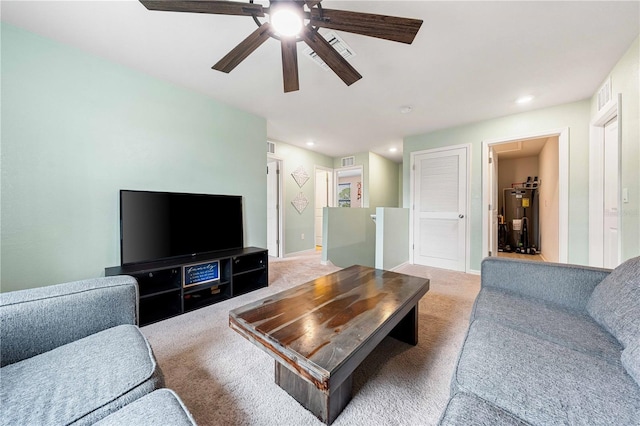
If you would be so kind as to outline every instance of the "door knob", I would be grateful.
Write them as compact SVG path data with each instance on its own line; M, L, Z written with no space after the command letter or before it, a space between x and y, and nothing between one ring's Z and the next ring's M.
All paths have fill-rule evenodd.
M459 218L461 219L465 217L464 216L463 214L459 214Z

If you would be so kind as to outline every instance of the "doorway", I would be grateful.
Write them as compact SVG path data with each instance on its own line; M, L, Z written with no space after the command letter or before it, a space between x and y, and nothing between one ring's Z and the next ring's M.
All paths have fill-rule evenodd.
M336 183L335 188L335 206L340 207L356 208L365 207L364 199L363 170L362 166L357 166L355 167L343 168L335 170L335 179Z
M483 141L483 256L519 257L534 260L566 263L568 254L568 128L555 131L543 132L512 138Z
M589 265L597 267L614 268L621 263L620 210L622 199L620 164L620 148L621 140L620 135L621 119L620 115L621 95L612 99L599 110L590 126L589 180Z
M462 145L411 153L411 204L410 259L411 263L459 271L467 271L469 242L467 213L470 145Z
M508 257L539 261L558 262L558 136L553 136L510 142L491 146L490 151L494 153L494 161L497 185L493 186L497 193L491 203L497 209L498 233L491 236L497 240L497 252L493 246L491 254L495 253L500 257Z
M323 167L319 166L315 166L315 241L315 246L316 250L321 250L323 245L323 217L324 207L329 207L333 206L333 169Z
M617 116L604 125L604 222L603 226L604 230L604 237L603 251L604 267L612 269L616 267L620 264L619 233L619 169L618 120Z
M270 157L267 160L267 247L269 256L276 257L283 257L284 250L282 246L283 238L283 225L282 212L280 207L282 203L282 178L281 173L282 167L282 160Z

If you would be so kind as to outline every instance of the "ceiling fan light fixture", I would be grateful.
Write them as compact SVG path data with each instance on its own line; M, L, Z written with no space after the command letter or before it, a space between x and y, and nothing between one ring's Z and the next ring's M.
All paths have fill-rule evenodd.
M301 33L303 26L303 17L296 8L285 5L271 6L270 22L277 35L285 37L295 37Z

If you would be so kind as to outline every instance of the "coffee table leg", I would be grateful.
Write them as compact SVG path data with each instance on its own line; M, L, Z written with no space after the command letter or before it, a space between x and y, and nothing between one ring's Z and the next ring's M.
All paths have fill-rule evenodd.
M400 322L396 326L389 334L390 336L407 343L415 346L418 342L418 304L416 304Z
M290 395L303 406L310 411L325 424L330 425L338 416L350 400L352 395L352 377L351 375L341 384L326 392L319 390L316 386L300 377L279 362L275 360L275 382Z

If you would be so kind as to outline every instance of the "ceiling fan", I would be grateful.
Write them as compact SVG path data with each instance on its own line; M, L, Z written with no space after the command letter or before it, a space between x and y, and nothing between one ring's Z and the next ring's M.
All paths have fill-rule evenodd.
M139 0L147 9L157 11L187 12L232 15L251 16L259 27L211 68L227 73L231 71L269 38L280 39L282 56L284 91L290 92L299 90L297 54L297 42L304 41L348 86L363 77L318 33L318 28L326 28L399 42L411 44L422 24L422 20L340 10L332 10L323 8L320 0L271 0L268 8L252 1L248 3L222 0ZM269 21L262 22L257 18L264 17L269 14Z

